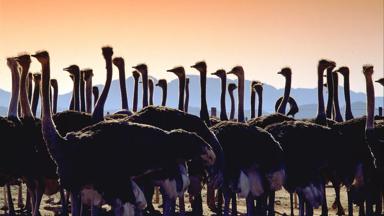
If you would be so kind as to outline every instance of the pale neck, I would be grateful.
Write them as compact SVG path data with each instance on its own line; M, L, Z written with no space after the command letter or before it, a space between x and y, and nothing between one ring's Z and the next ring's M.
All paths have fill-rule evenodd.
M104 107L109 91L111 85L112 77L112 60L111 56L110 56L105 59L106 63L106 69L107 73L105 85L101 94L97 102L94 110L92 114L92 117L93 121L98 122L103 120L104 116Z
M227 114L226 111L226 76L220 77L221 79L221 93L220 106L221 104L220 113L220 119L223 120L228 120Z
M285 78L285 86L284 95L281 104L280 104L277 112L284 115L285 113L286 108L290 94L291 86L291 75L287 75Z

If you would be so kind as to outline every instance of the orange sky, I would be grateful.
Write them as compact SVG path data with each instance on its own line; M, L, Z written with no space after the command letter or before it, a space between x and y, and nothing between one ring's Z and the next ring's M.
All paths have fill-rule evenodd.
M164 71L176 65L188 66L199 60L203 59L207 61L209 73L221 67L228 70L233 66L238 64L243 65L246 72L246 79L257 79L281 88L284 83L283 78L275 73L284 66L290 66L293 71L293 87L314 87L316 83L316 66L319 59L325 57L336 61L339 66L348 65L351 69L351 89L359 91L366 91L361 69L362 64L369 63L375 65L375 78L383 77L383 0L216 0L110 0L106 1L96 0L0 0L0 88L9 90L11 82L5 58L24 51L31 52L42 49L47 49L51 56L52 77L58 78L61 94L71 89L71 80L62 68L75 63L81 67L92 67L95 73L95 83L103 83L105 78L104 64L100 47L107 44L114 47L115 56L122 56L126 59L127 76L131 75L130 66L143 62L148 64L150 74L158 78L176 78ZM33 72L38 71L40 67L35 60L30 68ZM377 95L382 95L382 88L376 85ZM195 70L187 68L188 74L198 74Z

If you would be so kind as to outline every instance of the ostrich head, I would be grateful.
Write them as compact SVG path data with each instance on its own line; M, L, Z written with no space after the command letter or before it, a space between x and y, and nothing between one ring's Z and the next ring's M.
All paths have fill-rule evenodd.
M167 85L167 81L165 79L161 79L157 81L159 82L155 85L162 88L166 86Z
M226 73L225 70L221 69L220 69L215 72L211 74L214 75L215 75L219 77L219 78L223 78L226 77Z
M46 51L39 51L37 52L33 55L32 56L36 58L41 64L47 64L49 61L49 53Z
M135 69L142 74L147 74L147 65L145 64L140 64L136 66L131 67Z
M188 159L197 158L203 162L207 166L211 166L214 164L216 157L215 153L213 151L211 146L199 136L195 133L189 132L181 129L177 129L169 132L171 137L171 142L177 154L183 159Z
M113 63L116 67L120 68L124 68L124 59L121 57L117 57L113 58Z
M365 76L372 76L374 71L373 70L373 65L364 65L363 68L363 72Z
M84 81L86 81L92 78L94 74L93 75L93 70L91 69L84 69L82 70L81 71L82 75L83 73L83 77Z
M379 83L384 86L384 78L381 78L381 79L374 81L378 83Z
M12 68L17 67L17 63L16 59L12 57L8 57L7 60L7 64L9 68Z
M104 46L106 47L102 47L102 54L105 59L111 58L113 54L113 48L109 46Z
M71 65L68 67L63 69L63 70L68 72L74 77L75 77L79 76L80 72L80 70L78 66L76 65Z
M230 92L234 91L237 87L236 84L232 83L231 82L228 86L228 91Z
M15 58L15 60L19 63L21 67L25 68L26 66L28 69L31 62L31 59L29 54L22 54Z
M321 59L318 64L318 66L319 72L323 73L325 69L327 69L330 65L330 61L325 59Z
M329 61L329 65L327 69L331 71L336 67L336 63L333 61Z
M227 73L228 74L233 74L237 76L238 77L244 77L244 71L242 66L235 66L232 70Z
M252 86L255 90L257 92L261 92L263 89L263 83L259 82L261 81L255 81L257 82L253 85Z
M33 73L33 81L36 83L40 83L41 81L41 77L42 79L41 74L42 73Z
M200 61L191 66L191 68L195 68L196 69L201 73L206 73L207 67L206 63L204 62L206 61Z
M140 77L140 73L138 71L134 70L133 72L132 70L132 75L135 80L138 80Z
M185 72L184 67L180 66L178 67L176 67L172 69L167 70L167 72L171 72L173 73L180 78L180 77L184 77L185 76Z
M337 70L334 72L338 72L344 76L344 77L349 75L349 68L345 66L341 67Z
M284 77L288 77L292 75L292 72L290 68L288 67L283 68L281 71L280 71L277 73L283 75Z
M255 91L255 88L256 84L260 81L252 81L250 87L251 85L251 90L254 91Z

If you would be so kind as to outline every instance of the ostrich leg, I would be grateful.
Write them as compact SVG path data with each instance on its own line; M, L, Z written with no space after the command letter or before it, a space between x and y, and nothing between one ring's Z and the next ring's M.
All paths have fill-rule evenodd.
M304 204L304 200L302 196L303 195L298 195L299 205L299 216L304 216L304 210L305 206Z
M341 205L340 196L340 185L338 184L334 184L335 196L335 201L332 206L333 209L337 209L337 215L345 215L345 212L343 206Z
M324 194L322 202L322 211L321 216L327 216L328 214L328 209L326 197L326 184L324 184L323 187L323 194ZM334 188L336 184L333 184Z
M23 189L21 181L18 186L18 206L21 210L24 206L23 201Z
M224 191L224 211L223 215L225 216L229 216L229 208L230 204L231 196L230 192L226 191L225 193Z
M261 195L260 197L256 198L256 215L266 215L266 203L267 195L265 194ZM254 206L253 208L255 208ZM252 203L253 205L253 202Z
M234 216L237 216L237 200L236 193L232 193L231 200L232 198L232 214L230 215Z
M76 191L71 191L70 199L71 201L71 214L74 216L80 216L80 206L81 208L80 201L80 193Z
M215 198L215 190L211 187L213 186L207 185L207 204L210 210L212 211L216 211Z
M313 216L313 207L309 202L305 202L305 208L306 216Z
M289 193L290 195L290 215L293 216L294 216L294 210L293 197L293 193Z
M36 196L34 205L33 214L31 215L35 216L39 216L40 214L39 209L41 202L44 190L43 185L44 184L38 183L37 188L36 186L35 196Z
M60 200L62 207L62 214L63 216L67 216L68 214L68 201L67 203L65 193L63 188L60 188Z
M222 215L223 199L223 193L221 188L219 188L217 192L217 200L218 200L217 205L216 212L217 210L217 215L220 216Z
M273 191L269 193L268 202L268 216L274 216L275 214L274 203L275 205L275 192Z
M246 198L246 206L247 214L245 215L249 216L253 216L255 213L254 199L250 193Z
M180 197L179 198L179 214L180 216L184 216L186 215L185 212L185 207L184 198L184 194Z
M7 199L9 211L9 215L13 216L14 214L15 216L15 211L13 203L11 189L9 184L6 184L7 194Z
M201 192L197 194L194 197L194 199L192 203L192 207L193 215L203 215L202 199Z
M348 189L347 193L348 205L348 216L353 216L353 204L351 194L351 193Z

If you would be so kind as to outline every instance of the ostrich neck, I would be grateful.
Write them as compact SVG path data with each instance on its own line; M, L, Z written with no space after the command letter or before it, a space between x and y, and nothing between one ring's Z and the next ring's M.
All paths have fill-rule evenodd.
M189 102L189 85L190 84L186 83L185 92L185 98L184 111L187 112L188 112Z
M255 118L255 106L256 94L254 89L251 89L251 117L252 119Z
M206 95L206 91L207 73L205 69L204 71L200 72L200 79L201 97L201 102L200 117L208 126L210 125L208 109L207 104Z
M57 86L54 86L53 89L53 97L52 104L53 102L52 107L52 111L54 114L57 113L57 109L58 95L58 90Z
M162 100L162 106L166 106L167 94L167 86L166 85L162 87L163 91Z
M96 105L99 98L99 91L97 87L92 87L92 91L94 98L94 107Z
M32 97L32 86L33 88L32 83L32 77L29 75L28 74L27 81L28 96L28 100L30 104L31 103Z
M333 108L333 98L334 90L333 81L332 70L328 69L327 70L327 81L328 95L328 99L326 113L327 118L332 118Z
M352 112L351 105L350 92L349 75L350 74L346 74L344 77L344 91L346 107L345 119L348 120L352 119L354 118Z
M262 110L263 98L262 91L258 92L257 91L258 97L258 116L259 118L262 114Z
M93 89L92 82L92 78L88 78L86 81L85 85L86 87L85 86L86 92L86 111L87 113L91 113L92 111L92 87Z
M79 94L80 94L79 90L80 86L80 76L78 72L74 78L74 107L75 111L80 111L80 99Z
M62 155L66 152L63 149L62 141L65 140L60 136L55 127L55 125L52 119L51 107L50 102L50 72L49 61L46 63L42 63L42 123L42 133L50 154L59 166L64 161Z
M375 96L373 83L371 75L365 75L366 81L366 88L367 106L367 115L366 126L366 130L374 129L374 113L375 103L374 98Z
M224 76L222 77L221 78L221 92L220 107L221 105L220 112L220 119L223 120L228 120L228 119L226 111L226 77Z
M233 91L229 91L229 92L231 103L230 119L232 120L234 119L235 111L235 103L234 98Z
M321 122L325 122L326 118L325 111L324 103L323 90L323 71L318 68L318 105L317 120L318 118Z
M285 113L286 107L289 99L291 87L291 75L289 75L285 77L285 86L284 95L281 104L280 104L277 112L284 115Z
M25 66L27 67L22 67L22 71L20 81L20 91L19 95L22 114L23 117L29 117L33 118L33 115L28 99L26 85L26 79L28 75L29 65Z
M122 109L124 110L128 110L128 102L127 97L126 84L125 73L125 69L124 65L119 67L118 66L119 73L120 91L121 91Z
M74 79L73 81L73 87L70 103L69 110L74 110L74 91L75 93L74 86L75 88Z
M238 112L238 121L240 122L244 122L245 118L244 117L244 75L240 75L238 78Z
M37 82L34 82L34 87L32 101L32 110L33 116L37 117L36 116L37 109L40 93L40 85L39 81L35 81Z
M150 86L149 84L149 104L152 105L153 105L153 94L154 88L152 83Z
M334 92L333 96L334 100L335 120L338 122L342 122L343 121L342 116L340 110L338 95L338 76L336 72L334 72L332 73L333 77L333 82Z
M83 78L83 74L81 72L80 74L80 108L81 112L85 112L86 109L85 104L85 83Z
M138 99L138 78L135 78L134 81L134 88L133 103L133 111L135 112L137 111Z
M184 96L186 80L185 75L179 77L179 101L178 108L180 111L184 111Z
M141 108L144 108L148 106L148 76L147 72L143 73L142 72L142 76L143 92L143 107Z
M108 58L107 56L105 60L106 62L106 69L107 73L105 85L101 94L100 97L97 102L93 114L92 112L92 117L93 121L98 122L103 120L104 112L104 107L109 91L111 85L112 77L112 60L110 55Z
M8 109L8 118L17 118L18 116L18 112L19 94L19 82L20 80L19 73L15 67L13 65L11 69L12 83L12 91L9 108Z

